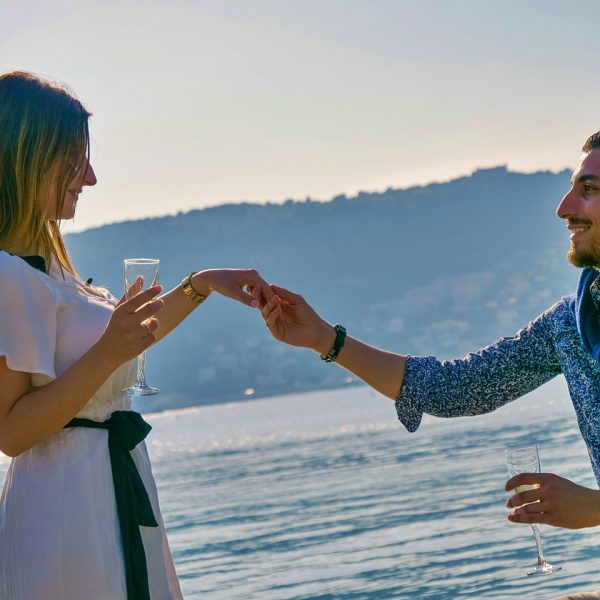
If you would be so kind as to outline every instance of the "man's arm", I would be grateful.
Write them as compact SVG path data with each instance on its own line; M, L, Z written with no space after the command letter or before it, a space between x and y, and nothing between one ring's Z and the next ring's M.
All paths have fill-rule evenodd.
M349 337L339 353L337 362L386 396L395 399L399 418L409 431L416 430L424 413L442 417L473 415L490 412L538 387L562 371L555 348L552 321L552 308L509 339L503 338L478 352L453 361L440 361L433 357L409 357L384 351ZM276 295L263 307L263 317L273 336L286 343L309 348L321 354L327 354L333 345L336 335L332 326L322 319L302 297L277 286L271 286Z

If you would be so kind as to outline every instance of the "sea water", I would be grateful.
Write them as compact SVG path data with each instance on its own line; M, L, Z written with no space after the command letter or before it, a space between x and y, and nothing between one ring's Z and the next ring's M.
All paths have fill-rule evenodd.
M532 578L525 574L537 559L531 527L508 522L504 484L508 477L504 455L505 445L538 443L543 472L555 472L592 488L596 486L563 379L559 379L491 414L478 417L444 420L426 416L418 432L409 435L396 419L393 403L364 387L252 400L146 415L154 430L147 439L170 543L185 597L215 599L454 599L458 598L545 599L570 591L600 589L600 530L571 531L542 526L542 540L548 560L564 567L559 573ZM4 477L9 459L0 455L0 482Z

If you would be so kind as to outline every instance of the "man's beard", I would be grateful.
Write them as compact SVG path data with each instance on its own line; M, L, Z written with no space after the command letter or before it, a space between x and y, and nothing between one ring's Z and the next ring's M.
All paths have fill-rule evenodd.
M592 243L592 248L588 251L578 251L574 243L572 241L567 254L567 258L572 265L579 268L592 267L600 267L600 244L596 243Z

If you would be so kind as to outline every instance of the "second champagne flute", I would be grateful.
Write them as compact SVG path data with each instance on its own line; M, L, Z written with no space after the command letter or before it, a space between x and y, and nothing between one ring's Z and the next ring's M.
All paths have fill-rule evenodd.
M124 283L126 292L141 275L143 282L142 289L146 289L159 283L159 259L139 258L124 259ZM138 357L137 370L137 376L136 381L133 386L125 389L124 392L131 396L139 396L154 395L159 393L160 389L147 385L145 377L145 351Z
M507 466L510 477L523 473L541 473L538 449L537 445L520 447L512 447L505 450ZM531 524L536 542L537 554L537 565L526 574L531 575L546 574L561 570L560 566L549 564L543 554L539 526L536 524ZM536 489L539 485L521 485L514 490L517 494L531 489Z

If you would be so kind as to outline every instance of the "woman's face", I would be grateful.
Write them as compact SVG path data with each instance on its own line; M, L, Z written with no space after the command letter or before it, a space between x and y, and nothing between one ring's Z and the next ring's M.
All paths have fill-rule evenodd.
M85 160L75 174L69 184L64 198L60 214L58 214L58 204L56 196L52 196L47 199L46 206L46 217L50 220L59 220L72 219L75 214L77 202L79 195L82 191L83 187L96 185L97 181L94 171L89 161ZM56 189L52 182L49 187Z

